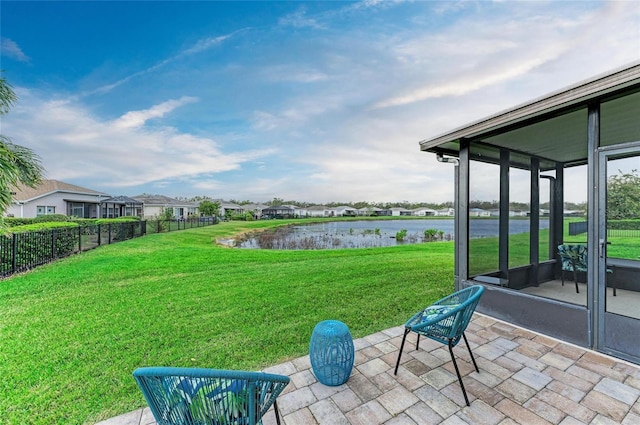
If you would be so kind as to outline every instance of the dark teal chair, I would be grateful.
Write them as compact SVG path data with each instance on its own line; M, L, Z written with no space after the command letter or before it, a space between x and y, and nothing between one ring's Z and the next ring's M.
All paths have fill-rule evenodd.
M193 368L146 367L134 370L133 376L143 394L158 425L253 425L262 424L262 418L273 404L277 424L281 424L276 402L276 399L290 381L286 376L256 372Z
M587 248L585 244L562 244L558 246L558 251L561 261L561 277L563 287L564 285L564 272L568 271L573 273L574 280L576 289L576 293L579 293L577 272L587 272L588 263ZM607 266L606 271L607 274L613 274L613 269ZM615 285L613 285L613 295L616 296L617 289Z
M564 285L564 272L572 272L574 278L576 293L579 293L577 272L587 272L587 249L585 244L562 244L558 246L558 252L561 262L561 277L563 287Z
M407 335L411 332L417 333L416 351L419 347L420 336L424 336L448 346L451 357L467 406L470 405L458 366L452 349L463 339L467 347L475 368L479 372L477 364L464 333L470 321L484 289L483 285L474 285L454 293L436 302L413 315L406 323L403 337L394 373L397 375L398 369Z

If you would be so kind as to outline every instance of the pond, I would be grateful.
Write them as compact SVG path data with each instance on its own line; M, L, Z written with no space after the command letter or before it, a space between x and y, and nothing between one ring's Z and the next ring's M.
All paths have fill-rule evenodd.
M373 220L351 221L331 221L319 223L284 226L269 230L247 235L245 239L236 241L236 246L241 248L260 249L324 249L381 247L437 241L448 241L454 239L454 219L416 219L414 220ZM473 219L470 228L470 238L493 237L498 236L498 219ZM529 231L529 219L515 219L509 221L510 234L525 233ZM540 229L548 228L548 219L540 219ZM406 229L406 234L399 234Z

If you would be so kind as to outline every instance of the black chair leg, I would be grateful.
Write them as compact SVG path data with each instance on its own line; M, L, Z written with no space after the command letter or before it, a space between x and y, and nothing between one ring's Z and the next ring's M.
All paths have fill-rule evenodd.
M577 293L579 293L577 274L575 267L573 271L575 284L576 292Z
M396 365L394 375L397 375L398 369L400 362L403 349L408 333L412 330L409 328L405 328L403 339L400 348Z
M461 387L466 403L467 406L471 406L469 401L466 392L462 379L453 351L453 346L450 339L448 346L449 350L454 366Z
M463 337L473 363L476 370L479 374L479 369L476 362L465 334L463 332Z
M277 425L281 425L278 409L276 400L275 402L274 400L274 410L276 418L276 421Z

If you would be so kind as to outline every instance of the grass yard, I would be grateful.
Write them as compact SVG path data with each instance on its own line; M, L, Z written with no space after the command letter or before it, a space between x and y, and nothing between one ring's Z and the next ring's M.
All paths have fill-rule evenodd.
M413 312L453 290L453 242L433 243L386 248L315 251L276 251L240 250L216 246L214 240L257 228L283 224L283 221L231 222L203 228L148 236L83 253L0 282L0 424L88 424L144 406L144 401L130 373L139 366L163 365L257 370L307 353L310 335L317 321L331 318L346 322L355 339L404 322Z

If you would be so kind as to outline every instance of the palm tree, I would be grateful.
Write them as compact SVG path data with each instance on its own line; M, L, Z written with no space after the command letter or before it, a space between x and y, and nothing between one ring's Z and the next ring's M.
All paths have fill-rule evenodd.
M14 187L21 183L28 186L33 187L39 183L42 177L43 171L39 157L31 150L25 147L14 144L8 137L0 134L0 234L4 228L2 217L10 205L12 197L11 192ZM0 116L8 113L10 108L17 98L10 84L2 77L0 77Z

